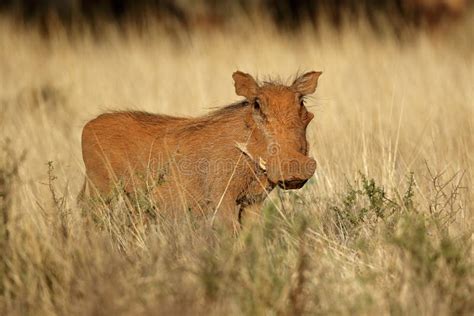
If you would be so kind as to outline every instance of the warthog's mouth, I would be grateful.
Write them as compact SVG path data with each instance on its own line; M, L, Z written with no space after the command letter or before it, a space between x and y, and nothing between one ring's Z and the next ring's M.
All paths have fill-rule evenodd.
M299 189L303 187L308 180L309 179L304 179L280 180L275 183L269 179L268 179L273 186L277 185L281 188L285 190L295 189ZM246 155L257 164L258 167L265 173L267 173L267 162L259 156L258 160L253 157L249 152L247 148L246 144L236 142L236 146L242 153Z
M291 189L299 189L303 187L304 185L308 180L309 179L304 179L306 180L286 180L278 181L277 185L281 188L286 190Z

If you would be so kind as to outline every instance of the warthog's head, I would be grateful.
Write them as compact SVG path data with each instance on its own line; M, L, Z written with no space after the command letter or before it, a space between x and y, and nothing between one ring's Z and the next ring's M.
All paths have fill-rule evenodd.
M301 188L314 173L316 168L316 161L308 156L308 143L306 137L306 129L309 123L315 116L307 110L304 103L304 97L315 92L320 72L309 72L299 77L289 86L271 83L258 84L251 75L238 71L233 74L235 85L236 94L245 97L250 105L246 121L252 132L251 138L246 146L248 153L265 171L270 182L285 189L294 189Z

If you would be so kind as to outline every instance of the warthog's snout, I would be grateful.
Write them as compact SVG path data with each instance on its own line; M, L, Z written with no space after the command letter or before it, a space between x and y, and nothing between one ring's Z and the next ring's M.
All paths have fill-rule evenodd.
M283 189L298 189L302 187L307 182L307 178L306 180L292 180L278 181L278 186Z
M271 161L267 173L270 181L284 189L298 189L302 187L314 173L316 169L316 160L298 153L295 153L289 158L274 157Z

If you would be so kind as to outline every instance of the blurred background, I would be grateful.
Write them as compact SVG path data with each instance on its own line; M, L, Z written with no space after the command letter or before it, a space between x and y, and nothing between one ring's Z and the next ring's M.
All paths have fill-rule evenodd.
M216 29L223 27L239 15L246 15L252 17L267 16L279 29L287 31L295 31L306 25L316 27L323 17L337 28L343 23L363 16L373 28L378 29L388 21L391 27L400 32L407 28L420 28L432 31L442 28L463 18L472 7L472 1L466 0L197 0L99 0L95 1L85 0L0 0L0 11L2 15L11 17L25 25L39 27L44 34L48 34L59 26L72 30L78 30L86 25L94 31L100 30L103 26L111 23L123 26L133 24L141 28L146 28L149 22L153 21L170 28L181 27L185 29L193 28Z
M474 180L474 0L177 0L0 0L0 315L155 315L161 310L163 314L194 315L474 315L473 239ZM207 225L195 230L194 220L178 225L164 221L153 227L128 225L123 206L99 208L96 225L84 219L95 213L77 206L76 197L85 178L81 147L82 127L90 120L108 110L136 110L183 116L197 116L241 99L234 92L232 74L237 68L260 79L277 78L289 83L296 73L308 70L323 71L315 94L304 102L315 116L307 131L310 153L319 163L314 177L302 190L287 192L275 190L266 201L267 223L246 239L208 238Z

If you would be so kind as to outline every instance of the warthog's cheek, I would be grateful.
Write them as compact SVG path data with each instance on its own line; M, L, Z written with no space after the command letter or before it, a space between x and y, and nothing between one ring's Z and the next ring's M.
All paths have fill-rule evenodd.
M304 184L309 180L307 179L303 180L294 180L282 181L278 181L278 186L283 189L299 189L304 186Z

